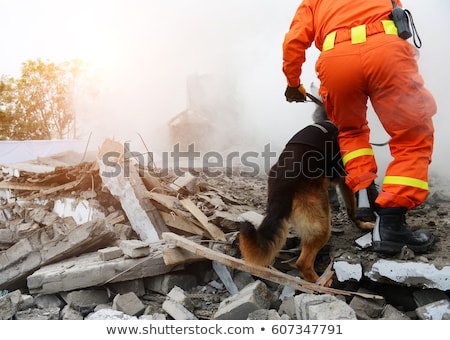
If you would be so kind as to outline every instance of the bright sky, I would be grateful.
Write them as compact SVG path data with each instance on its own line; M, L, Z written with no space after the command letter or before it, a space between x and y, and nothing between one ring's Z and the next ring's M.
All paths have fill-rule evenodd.
M282 144L297 130L310 122L311 104L288 104L284 99L285 80L281 71L281 43L300 0L47 0L0 0L0 45L2 50L0 60L0 74L19 76L22 62L39 58L56 62L79 58L92 62L103 79L102 97L94 105L80 104L81 123L85 124L85 134L89 133L118 136L123 139L135 138L136 131L148 137L171 117L186 109L186 78L192 74L214 74L232 84L239 96L242 122L261 145L272 140ZM450 23L450 2L446 0L403 0L404 7L411 9L423 43L419 63L428 88L432 91L438 102L440 114L436 116L437 137L447 138L448 133L440 130L444 126L449 127L445 107L450 107L450 97L447 92L450 70L447 62L450 58ZM317 51L312 47L304 69L303 82L308 85L315 80L314 67ZM384 140L385 135L374 131L374 140Z

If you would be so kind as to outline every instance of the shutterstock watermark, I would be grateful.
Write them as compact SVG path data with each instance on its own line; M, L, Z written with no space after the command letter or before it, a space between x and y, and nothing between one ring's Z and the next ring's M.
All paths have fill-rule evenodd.
M334 150L330 141L330 147L325 147L325 153L312 149L300 155L292 151L284 150L281 158L269 143L264 145L260 151L251 150L243 151L231 151L225 154L218 151L208 151L203 153L195 149L195 144L189 144L186 150L181 150L180 144L175 144L171 151L160 152L160 165L155 165L155 154L151 152L142 153L130 150L130 143L125 143L123 153L116 151L106 152L101 159L105 167L102 173L102 177L130 176L130 169L138 163L139 176L143 177L145 169L156 177L165 177L170 175L183 176L188 172L194 176L204 175L208 177L237 176L248 177L262 175L277 177L281 175L288 178L294 178L302 174L314 179L322 176L333 177L335 171L343 171L343 169L336 169L336 164L340 166L336 159L340 159L339 150ZM331 161L335 167L328 166ZM272 166L277 163L277 168Z

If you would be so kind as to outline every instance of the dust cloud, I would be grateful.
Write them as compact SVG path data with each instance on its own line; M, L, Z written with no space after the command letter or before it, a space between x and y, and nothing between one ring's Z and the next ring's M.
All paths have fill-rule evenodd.
M245 149L261 153L268 142L274 151L279 151L295 132L310 123L314 103L287 103L284 98L285 80L281 70L282 54L281 45L295 11L301 1L243 0L218 1L214 0L150 0L110 0L65 2L46 0L28 11L16 10L23 19L15 34L22 30L22 35L16 37L30 54L19 54L21 47L6 50L5 55L13 53L23 61L39 57L52 60L56 58L64 60L86 55L94 61L100 81L100 91L95 98L84 98L77 102L77 135L85 139L91 134L91 144L95 146L106 138L114 138L122 142L130 141L132 149L141 150L145 147L156 151L172 149L167 123L183 111L194 108L208 111L218 131L211 130L211 149L225 145L228 151ZM438 104L438 113L434 119L436 128L434 157L430 170L448 178L449 158L445 149L450 142L446 109L450 104L446 86L450 77L450 46L448 42L450 3L445 0L424 1L403 0L403 5L412 12L423 46L420 52L419 65L427 87L434 95ZM319 52L312 46L307 53L307 61L303 68L302 82L308 87L310 83L319 84L313 68ZM384 142L388 138L371 109L367 115L371 126L373 142ZM390 158L388 146L375 149L381 174ZM6 12L5 23L12 26L14 16ZM221 144L212 136L224 138ZM40 47L46 51L39 53L33 52ZM47 30L41 30L43 24L48 24ZM191 82L192 77L203 80Z

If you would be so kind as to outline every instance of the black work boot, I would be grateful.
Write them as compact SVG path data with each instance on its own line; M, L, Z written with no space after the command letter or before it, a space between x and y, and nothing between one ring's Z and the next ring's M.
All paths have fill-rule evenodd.
M375 201L378 195L378 190L375 182L372 182L368 188L360 190L355 194L357 207L356 208L356 217L355 215L356 220L367 222L373 222L376 220L375 209Z
M420 253L426 252L431 247L434 242L434 237L429 231L425 230L411 231L405 220L406 208L401 207L397 208L380 208L377 212L377 217L372 236L372 250L376 252L394 254L400 252L404 246L406 246L415 252Z

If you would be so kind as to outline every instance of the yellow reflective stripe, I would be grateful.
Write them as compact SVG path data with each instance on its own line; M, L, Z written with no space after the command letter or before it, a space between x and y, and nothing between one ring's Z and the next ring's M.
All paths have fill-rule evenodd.
M337 32L335 31L330 33L326 36L326 37L323 44L323 51L326 51L334 48L336 35Z
M382 25L383 23L384 30L386 34L398 35L398 31L396 25L395 27L395 23L391 20L382 20Z
M402 185L414 187L425 190L428 190L428 183L425 181L418 179L408 177L398 176L386 176L383 182L383 184L387 184Z
M373 150L370 148L363 148L351 152L344 156L342 160L344 165L349 161L357 157L368 155L372 155L373 157L374 153Z
M351 28L351 36L352 44L358 44L366 42L366 25L360 25Z

